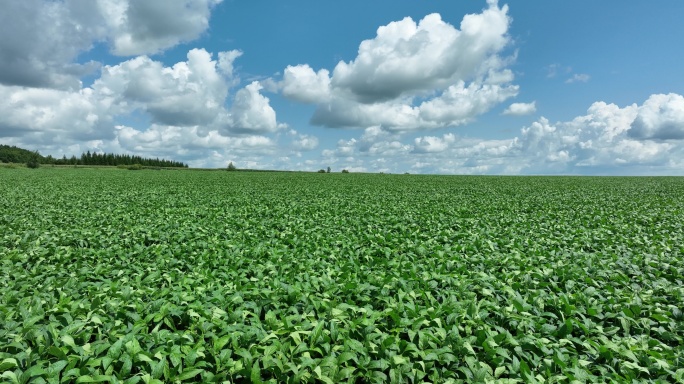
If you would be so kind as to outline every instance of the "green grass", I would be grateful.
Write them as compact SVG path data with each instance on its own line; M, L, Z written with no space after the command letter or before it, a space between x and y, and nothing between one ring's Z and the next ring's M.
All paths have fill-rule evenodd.
M684 178L480 177L344 174L130 171L114 169L4 169L0 169L0 380L7 382L143 382L412 382L682 382L684 374L684 226Z

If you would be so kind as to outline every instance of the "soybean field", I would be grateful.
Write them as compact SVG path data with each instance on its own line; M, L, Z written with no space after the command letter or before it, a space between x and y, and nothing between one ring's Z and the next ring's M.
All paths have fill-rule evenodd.
M476 383L684 382L684 177L496 177L313 173L41 168L0 169L0 381L10 383L179 383L184 382L257 383Z

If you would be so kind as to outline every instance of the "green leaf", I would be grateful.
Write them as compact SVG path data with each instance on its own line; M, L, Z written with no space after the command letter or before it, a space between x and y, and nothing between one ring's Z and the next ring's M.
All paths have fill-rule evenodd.
M256 384L260 384L262 383L260 367L259 368L259 363L260 362L256 361L252 364L251 372L250 370L250 376L251 382Z
M164 373L164 369L167 365L166 358L161 358L163 359L153 364L151 375L153 378L158 379L162 377Z
M11 371L4 371L0 377L6 379L10 380L8 381L14 384L19 384L19 381L15 373Z
M13 358L4 358L0 364L0 372L3 372L12 369L17 368L18 366L17 360Z
M124 384L136 384L143 380L142 379L140 376L134 376L129 378L124 381Z
M408 359L403 356L399 355L395 355L392 357L392 361L394 365L399 365L408 364Z
M202 373L204 371L201 369L194 368L190 368L185 370L182 374L178 376L178 380L182 380L181 381L193 378L198 375Z
M75 350L77 347L77 345L75 343L75 341L72 336L68 335L63 335L61 338L62 342L68 346Z
M533 380L532 372L531 371L528 365L524 360L520 360L519 365L520 363L520 372L522 377L526 380Z
M111 365L114 360L110 357L108 356L104 356L101 361L103 369L107 370Z
M76 381L76 383L88 383L105 382L109 382L113 379L112 378L111 376L102 375L86 376L80 376Z
M369 367L369 368L383 371L389 368L389 363L384 359L378 359L370 362Z
M139 353L137 356L137 361L142 361L150 363L154 362L153 361L151 358L146 355L142 353Z
M41 365L34 365L30 367L25 371L24 371L20 377L20 381L24 381L35 377L43 375L47 373L42 367Z
M623 361L622 364L624 366L630 369L632 369L637 370L646 374L650 374L649 370L645 367L643 367L635 363L627 361Z
M310 338L310 346L314 346L320 337L322 333L324 325L324 321L319 321L318 323L311 333Z
M127 376L130 374L133 364L133 362L131 356L127 353L122 353L120 357L120 360L123 364L120 373L123 376Z
M337 363L341 365L349 360L353 360L354 362L358 364L357 355L353 352L348 351L341 353L337 358Z
M222 350L225 345L231 340L231 336L230 335L226 335L216 340L213 345L214 351L218 351Z
M49 355L51 355L63 360L67 360L67 356L65 352L61 349L55 346L50 346L47 351Z
M116 359L120 356L122 350L123 344L123 339L120 339L113 344L112 344L108 350L107 355L109 357Z
M64 360L63 360L52 363L47 369L48 375L53 376L55 376L59 374L68 364L68 362Z
M62 378L61 383L70 382L70 379L74 378L78 378L80 375L80 369L76 368L71 368L66 371L66 372L62 374Z

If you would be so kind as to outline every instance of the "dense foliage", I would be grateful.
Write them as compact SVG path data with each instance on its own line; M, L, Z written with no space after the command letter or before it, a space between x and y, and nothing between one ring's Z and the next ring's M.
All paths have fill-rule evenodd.
M9 163L26 163L64 165L92 165L107 166L130 165L139 164L143 166L162 167L174 167L187 168L187 165L181 162L156 158L146 158L135 155L104 153L92 153L88 151L84 153L78 159L75 155L70 158L65 157L60 158L53 158L50 154L46 157L34 152L14 146L0 145L0 162Z
M684 178L458 177L398 175L330 174L214 172L129 172L116 169L42 169L0 169L0 377L7 382L293 382L552 382L682 382L684 374L684 250Z
M28 163L39 162L42 158L39 153L20 148L15 146L11 146L5 145L0 144L0 162L7 163Z

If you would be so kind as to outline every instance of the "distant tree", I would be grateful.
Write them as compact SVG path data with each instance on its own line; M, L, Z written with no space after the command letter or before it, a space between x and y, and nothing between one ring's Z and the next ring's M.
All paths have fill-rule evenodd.
M320 173L326 173L326 170L322 169L321 169L317 172Z
M32 154L31 158L27 161L26 166L29 168L33 168L33 169L41 167L40 166L40 157L41 157L37 150L32 153Z
M350 172L346 169L344 169L340 172L343 173L348 173Z
M327 167L327 173L331 173L331 168L329 167Z
M237 169L232 162L230 162L227 167L227 171L236 171Z
M75 165L105 165L114 166L123 164L126 165L139 164L143 166L172 167L187 168L188 166L181 162L156 158L143 158L139 156L123 155L117 155L113 154L92 152L88 151L81 154L80 158L73 155L69 159L64 154L62 158L54 158L50 155L44 157L34 150L34 152L14 146L9 146L0 144L0 162L19 163L23 163L27 164L34 161L40 164Z
M30 161L35 161L42 164L45 160L37 151L32 151L24 149L14 146L0 145L0 162L11 163L27 163Z

